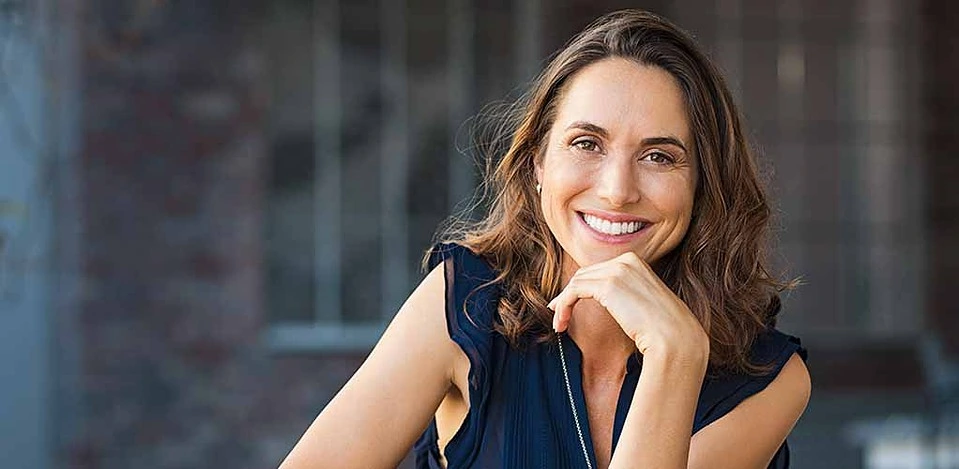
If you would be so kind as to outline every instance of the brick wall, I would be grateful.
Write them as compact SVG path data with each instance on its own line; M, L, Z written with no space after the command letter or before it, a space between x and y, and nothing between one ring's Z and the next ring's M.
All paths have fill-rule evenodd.
M78 388L59 391L78 394L79 409L73 419L80 428L62 430L69 435L59 459L65 468L188 468L211 467L252 468L275 467L319 410L359 364L361 356L273 356L259 343L265 322L262 293L261 240L265 158L264 112L269 98L266 94L264 60L251 19L258 18L257 1L183 2L88 1L80 29L82 57L81 242L82 296L77 308L79 331Z

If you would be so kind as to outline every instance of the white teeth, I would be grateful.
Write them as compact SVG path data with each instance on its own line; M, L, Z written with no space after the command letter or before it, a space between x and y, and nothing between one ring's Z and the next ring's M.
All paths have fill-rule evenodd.
M606 220L587 214L583 214L583 217L587 224L594 229L603 233L613 235L630 234L636 232L644 226L639 222L629 222L627 223L613 222Z

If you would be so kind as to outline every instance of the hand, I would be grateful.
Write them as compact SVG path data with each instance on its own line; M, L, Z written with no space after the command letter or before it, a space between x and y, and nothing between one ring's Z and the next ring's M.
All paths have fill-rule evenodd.
M560 293L547 306L554 311L553 326L558 333L568 329L574 304L581 299L590 298L602 305L637 346L639 352L645 355L651 350L701 354L704 350L708 359L709 339L703 328L684 302L673 293L658 277L649 265L631 251L610 260L579 269Z

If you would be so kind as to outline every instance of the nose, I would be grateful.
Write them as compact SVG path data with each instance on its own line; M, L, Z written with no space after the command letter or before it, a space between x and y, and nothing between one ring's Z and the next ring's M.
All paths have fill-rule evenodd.
M632 158L622 157L618 158L610 156L605 161L598 179L597 195L614 207L620 207L639 201L641 194L637 174L634 170Z

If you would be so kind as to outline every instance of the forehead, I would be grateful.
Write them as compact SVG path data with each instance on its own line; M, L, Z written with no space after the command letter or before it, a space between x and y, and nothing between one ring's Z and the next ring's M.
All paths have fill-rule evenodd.
M589 65L574 74L561 95L554 126L564 129L571 123L577 121L587 121L605 128L613 137L634 138L640 139L654 136L669 135L679 137L688 147L692 144L683 94L673 76L659 67L644 65L622 58L609 58Z

